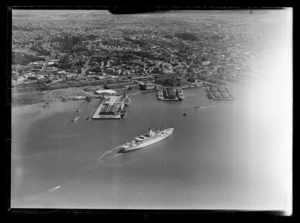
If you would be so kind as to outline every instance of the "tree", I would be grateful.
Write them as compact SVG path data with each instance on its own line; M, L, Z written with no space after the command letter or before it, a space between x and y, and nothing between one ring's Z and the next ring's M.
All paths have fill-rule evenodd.
M176 80L172 78L167 78L169 79L165 79L163 83L166 85L170 86L174 86L178 85L178 84Z
M186 80L189 82L194 83L196 79L194 77L190 77Z
M184 40L197 41L198 39L198 38L195 34L191 33L187 33L185 32L183 33L176 33L175 36L180 39Z

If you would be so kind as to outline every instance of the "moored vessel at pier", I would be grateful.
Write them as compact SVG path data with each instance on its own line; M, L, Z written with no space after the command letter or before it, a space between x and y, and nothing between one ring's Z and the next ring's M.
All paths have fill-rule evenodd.
M183 100L184 98L184 94L182 89L181 88L177 88L176 91L177 96L179 100Z

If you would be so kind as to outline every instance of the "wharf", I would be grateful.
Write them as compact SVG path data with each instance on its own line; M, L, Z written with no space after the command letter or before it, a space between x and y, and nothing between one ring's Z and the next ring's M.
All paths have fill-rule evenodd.
M96 110L92 118L95 119L118 119L122 118L121 112L124 108L125 104L127 104L127 106L129 102L128 98L124 98L121 96L109 96L105 97Z
M163 101L182 101L177 97L173 99L169 98L165 98L164 96L157 95L159 96L157 96L158 100Z
M177 98L173 99L164 98L160 98L159 100L164 101L179 101L181 100Z
M229 88L218 86L219 87L214 87L210 86L205 90L208 92L207 96L209 99L218 100L233 100L234 98L228 89Z
M158 100L167 101L179 101L183 100L184 96L181 87L180 89L172 88L163 88L163 89L158 91L157 94Z
M120 119L121 117L121 115L120 114L112 115L104 115L100 113L104 106L102 103L98 106L98 107L94 114L92 118L95 119Z

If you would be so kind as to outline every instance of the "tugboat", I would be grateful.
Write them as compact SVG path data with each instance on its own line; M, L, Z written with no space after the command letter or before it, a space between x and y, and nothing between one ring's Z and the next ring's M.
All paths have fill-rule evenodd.
M169 128L161 131L154 131L151 129L150 128L148 133L147 133L134 138L131 142L128 142L120 146L121 149L120 149L118 153L123 153L135 150L140 149L158 142L164 139L169 136L173 133L174 128Z
M78 116L73 119L71 121L75 123L80 117L81 116Z
M163 98L163 91L161 90L159 90L157 94L158 100L162 100Z

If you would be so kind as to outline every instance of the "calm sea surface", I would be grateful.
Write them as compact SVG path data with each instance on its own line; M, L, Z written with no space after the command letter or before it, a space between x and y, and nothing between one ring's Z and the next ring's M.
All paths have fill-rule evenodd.
M278 97L281 83L275 80L267 86L260 80L254 80L250 83L242 85L232 84L228 86L235 97L234 101L215 102L207 99L205 90L200 88L185 90L185 100L181 102L162 102L157 100L154 93L141 94L132 98L127 117L120 120L97 120L89 122L84 118L93 114L100 101L94 100L88 104L80 101L54 103L47 110L40 104L21 107L12 109L12 157L11 184L12 207L94 208L105 208L188 209L222 208L231 209L257 209L264 208L271 209L282 208L285 204L284 198L285 188L283 184L286 142L287 132L280 131L286 127L285 111L279 104L286 99ZM106 152L147 131L150 127L157 129L166 126L175 128L173 135L158 143L141 150L107 158ZM79 107L81 118L74 124L70 120L76 116ZM204 106L202 109L194 109L196 105ZM186 118L181 114L188 112Z

